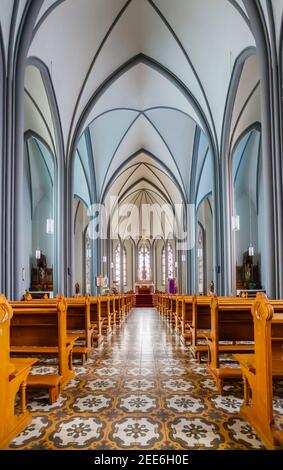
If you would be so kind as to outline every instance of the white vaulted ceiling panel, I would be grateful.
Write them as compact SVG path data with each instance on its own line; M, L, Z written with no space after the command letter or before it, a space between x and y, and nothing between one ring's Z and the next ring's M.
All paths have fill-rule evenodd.
M250 30L240 14L227 0L215 0L211 1L203 0L178 0L178 9L176 3L169 0L155 0L154 2L160 10L178 36L192 63L202 85L213 115L217 134L220 140L225 103L233 65L235 60L244 48L256 45Z
M231 126L231 134L235 126L245 104L252 92L255 87L258 83L259 79L258 60L256 55L251 55L253 56L248 57L244 64L240 79L238 86L237 92L232 115Z
M64 139L67 141L70 125L76 101L93 58L107 30L112 23L124 2L123 0L85 0L82 2L75 0L67 0L58 5L49 15L38 30L30 47L29 55L40 57L50 69L52 64L52 78L61 116Z
M53 122L50 108L46 92L40 71L36 67L32 66L26 67L25 84L25 89L28 93L34 102L36 107L40 110L41 114L41 119L46 121L46 124L49 130L52 137L53 142L55 143L55 136Z
M90 131L93 152L94 164L98 189L100 192L109 165L123 137L138 115L137 111L126 110L118 110L120 109L104 114L95 120L89 127Z
M156 109L146 112L146 114L149 118L166 142L172 153L177 166L179 169L185 187L188 187L191 168L192 157L196 124L191 118L177 110L165 109Z
M112 162L108 169L108 178L119 167L122 165L126 158L132 155L141 149L145 149L160 160L175 173L180 174L166 144L153 127L142 114L134 123L117 150Z
M234 128L234 133L230 144L232 149L238 139L245 130L251 125L255 123L259 123L261 120L260 96L260 87L257 87L255 91L251 97L250 97L249 101L243 110L241 116L235 129Z
M92 110L85 123L85 127L97 116L110 109L117 108L130 108L142 111L152 107L156 107L164 106L178 109L189 115L201 126L200 120L195 110L177 86L150 66L143 63L139 63L126 72L107 88L103 94L98 100Z
M177 76L187 85L200 103L209 119L204 99L198 83L184 54L175 40L173 36L157 13L147 1L132 0L109 36L94 66L81 98L77 113L77 117L81 114L91 95L118 67L140 53L144 54L173 72Z
M48 127L41 114L39 109L35 105L30 97L25 92L24 99L24 112L25 114L24 131L30 131L40 136L47 144L52 150L55 154L54 142L51 135Z

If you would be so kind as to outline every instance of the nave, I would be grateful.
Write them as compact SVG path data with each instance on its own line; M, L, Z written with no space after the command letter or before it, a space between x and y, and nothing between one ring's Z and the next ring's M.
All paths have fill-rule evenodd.
M28 406L33 418L31 424L10 443L9 449L144 449L171 449L263 449L263 445L251 427L238 415L243 396L242 380L225 382L223 397L219 395L214 381L206 368L204 356L201 363L191 357L188 350L155 309L136 309L131 311L123 324L117 327L92 354L84 365L75 364L75 378L65 387L58 400L52 405L48 405L48 395L41 392L28 391ZM282 411L278 397L283 396L283 381L276 383L274 412ZM33 372L45 374L53 372L52 359L47 359L45 366L34 366Z

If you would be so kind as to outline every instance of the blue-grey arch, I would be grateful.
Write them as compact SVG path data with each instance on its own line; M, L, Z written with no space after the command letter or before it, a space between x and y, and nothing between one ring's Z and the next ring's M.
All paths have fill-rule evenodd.
M260 68L261 88L262 135L263 165L263 171L264 179L263 184L264 208L266 223L264 228L265 246L268 253L268 258L266 264L267 293L271 296L282 296L283 288L283 252L281 248L283 241L282 218L282 199L280 193L276 188L282 185L282 175L273 170L276 166L276 171L280 164L281 155L276 148L274 126L276 126L280 135L282 131L279 124L278 107L274 107L274 83L272 79L274 72L277 68L276 63L273 63L268 29L265 20L264 14L259 1L250 2L249 0L243 0L245 7L250 19L252 31L254 35L257 47ZM274 185L274 174L279 183Z
M128 178L129 181L129 179L135 172L137 170L143 165L144 166L151 172L153 173L153 174L158 180L163 188L165 189L165 187L158 176L154 173L151 167L151 165L144 163L137 163L127 168L123 171L120 173L119 177L128 169L135 167L135 168L131 174ZM173 205L173 201L169 194L168 193L167 199L169 203ZM161 170L160 170L162 173L168 177L168 175L166 175L166 173ZM118 194L119 197L121 192L122 192L122 187ZM139 181L142 179L141 177ZM148 179L145 180L149 181ZM153 167L156 168L158 167Z
M205 200L209 198L209 196L212 196L212 191L210 191L206 194L205 194L199 202L197 206L196 212L197 214L201 205ZM213 215L213 211L210 203L208 199L209 208L210 208L211 215Z
M242 150L240 158L235 173L233 181L233 191L235 186L239 170L244 156L251 139L253 131L259 132L259 142L257 154L256 167L256 210L258 216L259 200L259 188L260 180L259 182L260 175L261 153L261 122L255 122L242 132L235 144L231 153L231 164L236 151L242 139L244 139L247 134L248 138Z
M30 138L34 138L37 147L49 177L51 185L54 186L54 179L50 173L50 171L48 167L44 156L41 149L38 144L38 141L47 149L49 153L52 158L55 172L56 170L56 166L57 164L54 152L53 151L46 141L37 133L31 129L29 129L25 132L24 136L24 140L25 142L29 140Z
M65 154L62 127L58 104L55 93L49 69L43 61L35 57L29 57L26 62L27 66L33 66L38 69L41 75L47 98L52 119L55 138L54 161L55 159L55 173L54 184L55 192L54 196L55 204L54 218L55 222L54 259L54 277L55 283L54 287L56 292L64 291L64 260L66 256L65 250L64 235L65 224L59 223L62 219L64 212L65 201L64 194L65 181L66 177L65 172Z
M199 117L202 125L207 136L211 147L213 155L217 155L217 149L214 142L213 135L205 115L200 105L191 92L181 80L167 68L165 67L157 61L143 54L137 54L119 67L113 72L109 76L97 89L89 100L82 113L77 123L69 153L68 159L72 160L77 143L87 117L99 99L112 84L135 66L141 63L155 70L165 77L179 89L188 101L192 105Z
M212 133L214 137L217 150L218 152L218 142L216 129L215 124L212 113L208 98L205 92L204 87L198 74L192 62L186 49L182 43L178 36L168 21L153 1L154 0L147 0L162 20L165 25L172 35L176 42L180 48L188 63L194 75L199 86L205 101L209 116L211 121L212 127Z
M40 108L37 103L27 89L25 87L25 92L27 96L33 105L37 112L40 116L43 122L48 134L52 144L53 152L55 155L56 151L54 143L54 140L50 129L44 115L43 114Z
M222 160L226 158L228 153L229 143L229 139L231 128L231 124L233 112L239 84L245 62L250 56L258 54L257 53L256 47L248 47L242 51L236 59L234 63L227 94L226 99L223 118L221 137L221 153L220 153Z
M5 146L4 137L5 134L4 129L5 103L4 95L5 83L4 77L6 76L6 69L3 40L1 24L0 26L0 180L1 188L4 188L4 174L5 170L4 163ZM3 224L1 224L0 237L0 253L1 257L0 264L0 286L1 292L5 292L4 285L4 253L5 248L4 244L4 240L5 234L3 228ZM0 212L1 220L4 220L4 203L5 205L3 192L1 189L0 194Z
M23 138L24 98L24 79L27 55L31 40L33 28L40 9L43 3L43 0L34 1L28 0L24 8L14 44L13 55L13 60L9 76L11 83L11 107L9 111L14 117L13 122L13 132L7 137L9 149L7 152L7 164L11 169L11 177L7 185L8 198L6 206L7 212L7 225L10 229L6 233L7 236L5 249L7 254L6 271L6 294L11 298L17 298L21 296L21 245L21 235L17 225L22 223L22 195L23 183L22 179L23 169L24 142Z
M103 203L105 199L108 189L114 182L119 175L121 171L125 166L126 169L127 164L135 158L142 153L150 157L160 165L170 177L177 187L181 195L183 202L186 203L186 197L181 186L175 176L169 168L157 157L153 154L147 150L143 148L141 148L127 158L115 171L111 177L101 197L101 201L99 202Z

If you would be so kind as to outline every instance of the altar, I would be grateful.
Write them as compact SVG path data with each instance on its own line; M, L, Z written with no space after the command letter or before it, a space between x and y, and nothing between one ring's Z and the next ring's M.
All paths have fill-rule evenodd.
M144 293L153 293L154 291L154 283L151 281L138 281L136 282L135 283L135 293L141 294Z

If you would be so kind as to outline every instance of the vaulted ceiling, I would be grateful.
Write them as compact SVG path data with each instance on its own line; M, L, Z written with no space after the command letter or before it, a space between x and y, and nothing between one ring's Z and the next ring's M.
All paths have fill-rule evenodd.
M213 165L205 162L212 159L212 152L219 156L223 134L227 98L234 66L241 53L248 48L256 47L244 1L238 0L44 0L36 22L28 55L31 65L36 57L48 68L58 108L65 154L61 158L70 159L74 151L80 160L76 165L75 177L85 175L86 188L82 189L81 178L75 184L77 191L89 192L88 202L105 198L110 189L126 200L161 200L168 198L173 202L183 199L190 200L192 182L204 194L211 192L213 185ZM252 123L260 120L259 95L260 91L259 76L256 55L250 53L242 68L237 86L229 131L229 144L232 149L241 133ZM54 152L58 151L52 115L40 72L29 64L26 74L26 105L25 120L26 130L32 130L43 138ZM9 43L15 44L26 2L22 1L0 0L0 13L3 42L7 60L9 55ZM280 34L283 0L271 0L278 43ZM270 15L265 0L260 0L270 35ZM200 194L195 193L196 200L200 200ZM200 180L207 165L206 175Z

